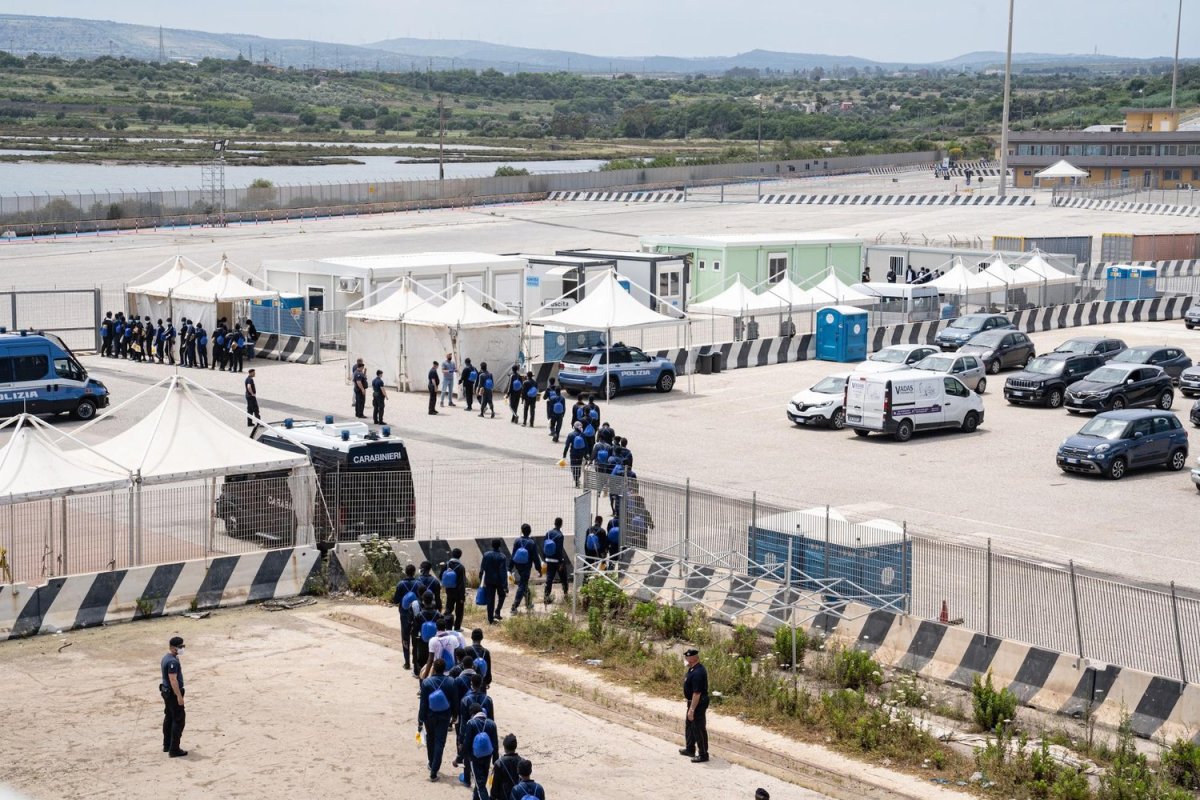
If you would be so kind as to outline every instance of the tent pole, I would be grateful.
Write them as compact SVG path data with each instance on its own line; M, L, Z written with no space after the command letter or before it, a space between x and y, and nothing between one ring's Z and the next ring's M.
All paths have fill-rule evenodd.
M216 501L215 476L211 476L209 481L210 485L209 520L207 535L207 541L204 554L205 559L209 557L213 551L213 545L215 537Z
M60 499L61 518L60 522L61 538L61 554L62 574L66 574L69 572L68 565L68 541L67 518L67 498L64 494Z
M142 538L143 534L142 515L142 487L140 470L137 475L137 487L135 499L136 512L135 521L135 530L136 534L135 539L136 545L133 566L140 566L142 558Z

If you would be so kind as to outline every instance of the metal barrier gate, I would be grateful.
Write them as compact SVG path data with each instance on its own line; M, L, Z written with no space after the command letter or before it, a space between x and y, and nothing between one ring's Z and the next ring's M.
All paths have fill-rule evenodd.
M0 290L0 325L7 330L35 330L58 335L74 352L100 350L101 290L94 288L86 289Z

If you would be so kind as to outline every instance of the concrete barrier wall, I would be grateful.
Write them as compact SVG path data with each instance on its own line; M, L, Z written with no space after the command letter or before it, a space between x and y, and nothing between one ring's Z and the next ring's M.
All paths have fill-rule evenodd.
M1095 664L1071 654L1054 652L1016 641L990 637L971 630L854 603L838 603L834 614L828 598L768 580L710 568L682 564L676 556L639 552L628 559L620 578L623 587L638 599L703 610L714 620L751 626L768 636L780 627L794 623L814 635L825 635L847 646L866 651L884 665L911 671L924 677L965 688L991 671L996 688L1008 687L1026 706L1075 717L1091 713L1100 724L1116 728L1125 712L1131 714L1134 731L1141 737L1200 739L1200 686L1105 664Z

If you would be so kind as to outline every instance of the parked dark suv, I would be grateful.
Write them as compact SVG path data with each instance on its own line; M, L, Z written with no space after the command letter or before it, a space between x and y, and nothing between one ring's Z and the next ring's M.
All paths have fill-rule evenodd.
M1191 407L1189 419L1195 427L1200 427L1200 399Z
M976 313L962 316L954 319L936 335L934 343L944 350L954 350L966 343L979 333L997 328L1014 329L1014 325L1006 316L998 314Z
M1122 340L1114 338L1086 336L1088 337L1076 337L1068 340L1055 347L1053 353L1070 353L1101 356L1105 362L1126 349L1126 344Z
M1130 406L1144 406L1155 405L1164 410L1169 409L1173 403L1174 396L1170 377L1160 367L1131 364L1110 363L1095 370L1068 388L1065 397L1065 406L1069 412L1118 410Z
M1056 458L1057 464L1063 471L1105 475L1114 480L1120 479L1132 468L1151 466L1165 466L1174 471L1182 470L1187 464L1188 435L1176 416L1170 412L1154 410L1123 410L1102 413L1087 422L1077 434L1069 437L1059 446Z
M1083 355L1070 352L1056 352L1034 358L1025 369L1009 377L1004 385L1004 397L1012 404L1034 403L1056 408L1062 405L1067 388L1104 364L1103 355Z
M1183 350L1177 347L1161 345L1132 347L1122 351L1112 358L1110 363L1141 364L1147 364L1161 367L1172 379L1177 380L1185 369L1192 366L1192 361Z
M1004 368L1022 368L1036 357L1034 345L1027 335L1019 331L1008 329L996 329L980 333L973 337L964 345L959 348L959 352L975 355L983 362L988 373L997 374Z

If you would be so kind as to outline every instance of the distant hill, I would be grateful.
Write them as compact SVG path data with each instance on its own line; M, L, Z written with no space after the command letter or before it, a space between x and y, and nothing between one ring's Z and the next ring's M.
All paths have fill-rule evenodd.
M879 68L890 70L904 67L938 69L982 70L1004 65L1003 52L973 52L940 62L877 62L863 57L754 50L731 56L691 57L651 56L634 58L597 55L561 50L516 47L469 40L392 39L364 45L270 38L238 33L213 33L164 27L162 37L167 59L197 61L205 57L231 59L241 56L286 67L354 70L493 69L504 71L565 71L592 73L628 72L654 74L715 74L736 68L789 72L814 69ZM0 14L0 49L19 55L37 54L74 58L93 58L110 55L152 60L159 58L159 27L73 18ZM1069 55L1014 53L1014 62L1025 68L1052 68L1058 66L1075 69L1149 66L1162 64L1163 58L1142 60L1100 55Z

